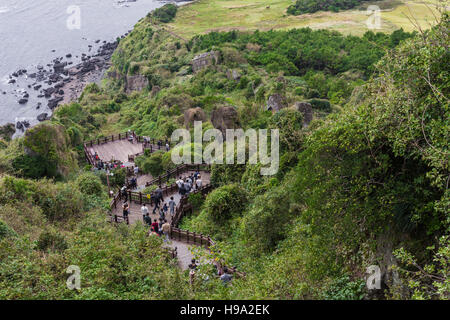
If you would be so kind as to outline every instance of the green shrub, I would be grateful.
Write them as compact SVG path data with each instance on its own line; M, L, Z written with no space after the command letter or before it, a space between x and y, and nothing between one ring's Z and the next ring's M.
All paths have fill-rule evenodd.
M323 294L323 299L328 300L360 300L364 297L365 293L365 282L362 280L350 281L349 276L343 276L334 280L334 281L327 289Z
M159 187L156 185L151 185L142 190L142 193L146 195L149 195L153 193L151 192L153 192Z
M204 205L204 209L209 216L216 222L219 223L224 222L230 218L235 214L241 215L247 203L247 200L245 192L242 188L235 184L230 185L226 185L216 189L211 193L207 197Z
M37 179L42 177L47 173L46 168L41 164L44 162L44 158L38 155L34 157L24 154L22 154L13 159L12 164L13 168L16 170L17 174L24 177L29 178Z
M84 194L93 195L97 195L97 196L101 195L101 194L103 190L102 184L100 178L94 174L90 172L89 172L81 174L77 177L76 182L77 186L78 186L80 191Z
M161 152L155 152L149 157L142 160L141 161L140 167L142 171L143 172L147 174L150 173L153 177L157 177L162 174L164 170L162 160L163 153Z
M189 203L191 203L194 209L195 210L200 209L205 200L202 194L200 193L192 193L188 195Z
M46 231L41 234L37 242L37 248L41 251L63 251L67 249L68 247L67 243L64 237L65 236L60 235L59 233Z
M14 237L18 234L5 223L0 219L0 240L2 240L4 238Z
M155 9L151 14L151 16L164 23L167 23L173 20L175 17L178 9L176 5L172 4L167 4L163 6L163 7Z
M331 105L329 101L324 99L313 99L309 100L309 102L312 106L314 109L326 112L331 112Z

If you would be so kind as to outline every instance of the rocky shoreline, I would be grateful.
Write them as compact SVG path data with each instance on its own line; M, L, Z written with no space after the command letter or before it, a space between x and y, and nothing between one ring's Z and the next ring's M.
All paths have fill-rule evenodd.
M3 91L0 94L13 96L19 106L36 109L36 116L16 118L15 123L8 123L0 127L10 133L12 127L16 130L8 138L21 135L30 127L40 122L51 119L54 110L58 105L69 103L78 99L88 83L97 83L102 80L106 71L111 65L111 57L118 45L119 40L127 36L132 31L130 30L112 42L97 40L88 45L88 52L77 55L69 53L53 60L49 64L32 67L33 70L19 69L7 76L6 81L11 90ZM189 0L162 1L163 2L174 2L182 5L194 2ZM127 2L135 2L135 0L124 0L117 3L126 5Z
M18 99L17 104L28 104L30 101L30 94L28 91L33 90L38 92L37 98L46 100L47 107L52 111L60 104L68 103L78 99L85 86L90 83L97 82L101 80L105 72L110 66L111 57L118 44L118 41L110 42L103 41L95 54L87 54L83 53L81 56L81 64L73 65L71 52L62 57L55 59L45 67L41 65L36 66L37 72L30 73L24 69L17 70L10 75L7 83L14 84L22 77L31 82L27 86L29 90L16 90ZM15 124L16 129L23 131L31 125L28 120L22 120ZM46 112L42 112L36 117L39 122L50 119L51 115ZM35 108L38 110L46 103L41 101L36 104ZM93 46L89 45L89 52ZM101 41L96 39L95 44ZM121 37L125 37L128 33Z

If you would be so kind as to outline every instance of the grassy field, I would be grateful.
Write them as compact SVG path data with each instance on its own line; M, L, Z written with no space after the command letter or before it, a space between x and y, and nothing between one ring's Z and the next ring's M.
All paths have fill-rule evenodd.
M415 28L408 18L414 17L418 21L422 28L429 28L435 21L435 15L440 15L435 5L439 2L428 0L422 1L408 0L401 0L368 2L357 8L336 13L330 12L320 12L298 16L292 16L286 15L286 9L294 1L288 0L199 0L181 8L175 21L168 26L172 31L184 37L189 38L196 34L212 31L226 31L234 29L245 30L259 30L282 29L309 27L313 29L327 29L336 30L346 34L360 35L368 30L366 22L368 18L367 7L372 4L380 6L381 12L381 28L373 31L391 32L402 27L405 30L410 31Z

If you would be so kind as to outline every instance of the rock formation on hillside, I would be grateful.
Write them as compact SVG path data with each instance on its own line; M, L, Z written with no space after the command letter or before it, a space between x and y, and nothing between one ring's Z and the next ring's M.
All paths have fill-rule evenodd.
M220 130L224 135L227 129L239 128L239 123L238 114L235 108L230 106L223 106L213 111L211 117L211 122L215 128Z
M280 111L282 109L287 107L286 98L281 95L277 93L271 95L268 100L267 103L267 110L274 112Z
M312 106L310 103L306 102L297 102L294 104L294 108L298 111L302 113L303 117L303 124L306 125L307 125L312 121L313 117L313 111Z
M192 61L191 60L192 67L193 72L197 72L212 65L217 64L219 63L220 53L221 52L215 51L210 51L212 52L208 52L200 54L194 57Z
M134 76L127 76L125 79L125 88L127 93L131 93L133 91L141 91L147 87L148 87L149 83L148 78L142 75L136 75Z
M191 108L185 111L184 114L184 124L187 129L189 129L190 125L194 123L194 121L206 121L206 115L202 108L198 107L196 108Z

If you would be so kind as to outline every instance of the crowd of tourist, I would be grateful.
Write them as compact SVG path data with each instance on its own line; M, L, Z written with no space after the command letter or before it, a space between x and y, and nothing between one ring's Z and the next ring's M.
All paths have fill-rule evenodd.
M189 194L191 191L195 190L199 190L203 186L203 182L200 174L197 170L195 173L192 173L188 176L184 178L180 177L179 178L176 182L180 195L184 196Z

